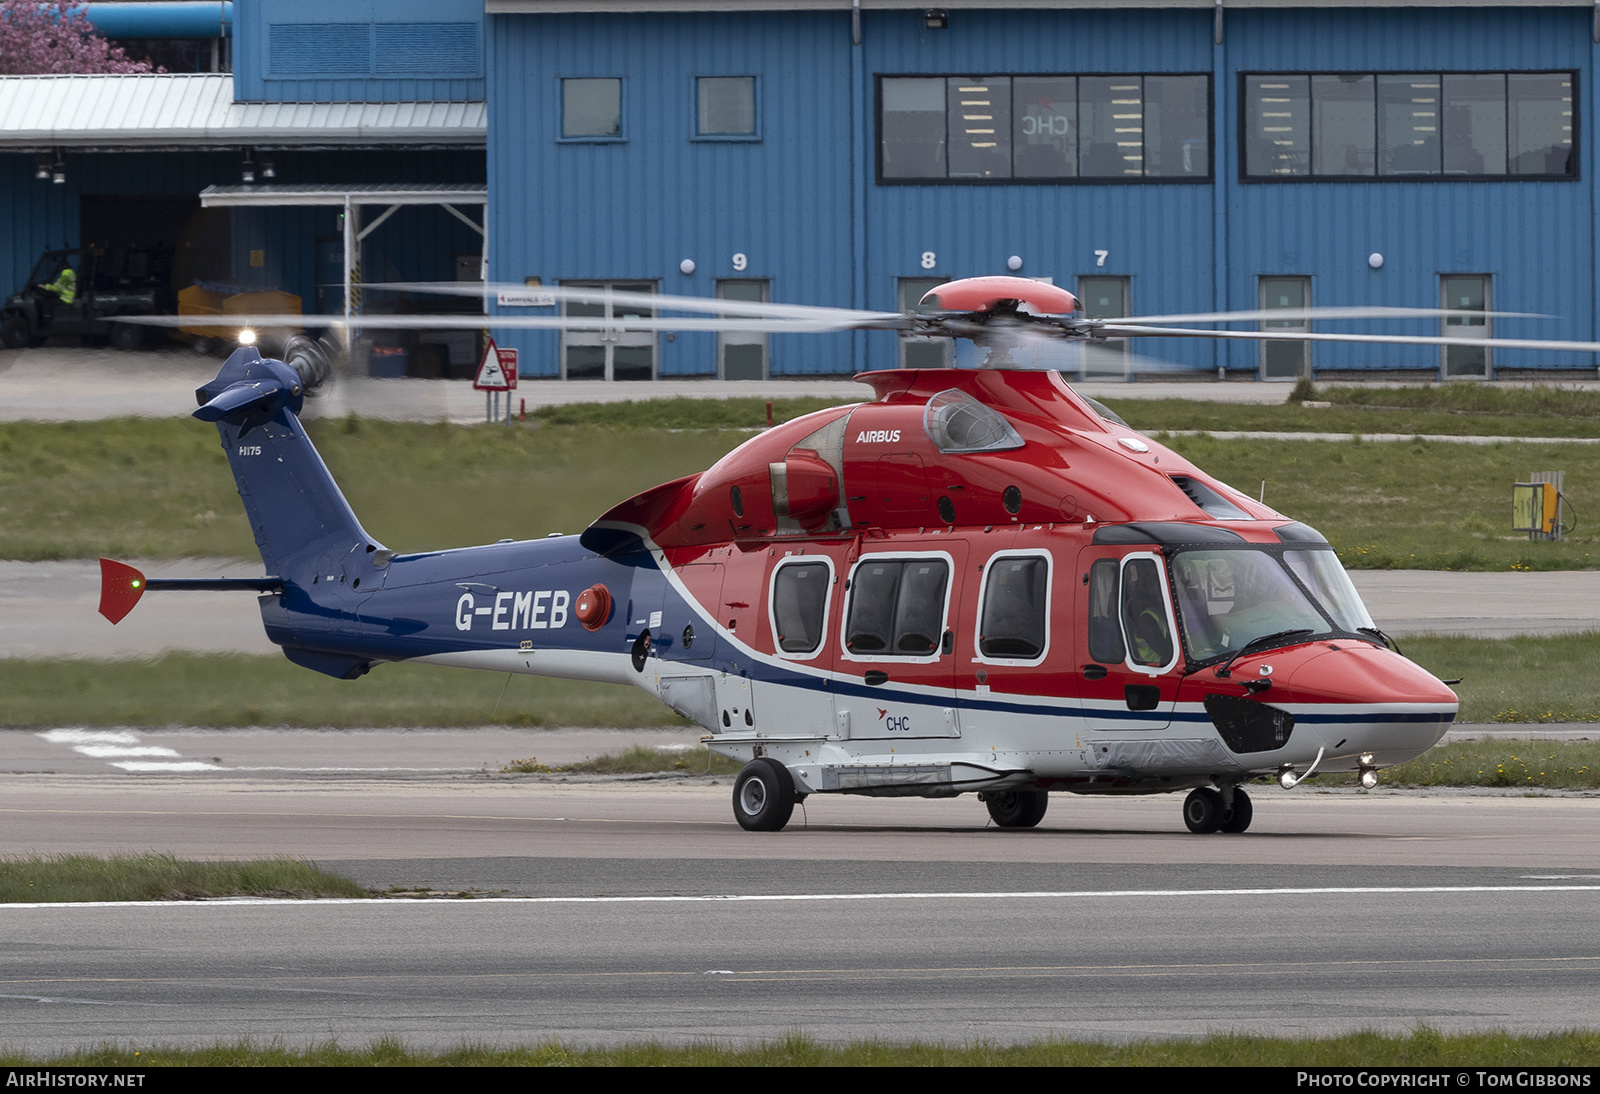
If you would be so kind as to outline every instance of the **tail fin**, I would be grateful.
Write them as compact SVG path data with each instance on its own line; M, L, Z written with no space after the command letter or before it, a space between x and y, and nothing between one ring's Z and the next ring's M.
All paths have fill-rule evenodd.
M200 407L193 416L216 424L267 573L308 586L315 575L328 573L352 553L365 557L383 549L360 524L298 419L307 387L306 369L263 357L252 347L241 347L227 359L216 378L196 391Z

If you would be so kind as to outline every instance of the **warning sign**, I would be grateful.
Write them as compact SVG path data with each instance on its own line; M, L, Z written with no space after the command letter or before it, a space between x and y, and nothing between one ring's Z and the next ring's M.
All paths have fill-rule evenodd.
M487 341L485 353L473 382L474 389L485 391L508 391L518 388L518 349L499 349L492 338Z

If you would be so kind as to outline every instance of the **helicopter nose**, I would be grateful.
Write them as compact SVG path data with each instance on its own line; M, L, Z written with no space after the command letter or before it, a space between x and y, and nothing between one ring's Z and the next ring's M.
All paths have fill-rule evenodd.
M1452 690L1424 669L1396 653L1361 642L1346 642L1323 645L1315 655L1300 660L1283 684L1302 701L1365 704L1377 703L1390 704L1456 705L1459 699Z
M1429 672L1392 651L1357 642L1340 642L1322 646L1319 653L1298 662L1283 685L1295 698L1297 723L1305 730L1315 730L1331 756L1371 753L1376 766L1386 766L1413 758L1440 740L1454 719L1460 702L1456 694Z

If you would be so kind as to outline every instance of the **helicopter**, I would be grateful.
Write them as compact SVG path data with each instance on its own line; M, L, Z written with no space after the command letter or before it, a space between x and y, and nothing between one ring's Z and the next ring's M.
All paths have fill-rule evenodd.
M365 532L299 419L307 397L335 371L336 346L296 333L275 359L242 344L197 393L196 419L216 424L267 573L252 579L148 579L132 566L102 558L101 614L118 623L149 589L236 589L256 592L267 635L294 664L345 680L400 661L636 685L703 729L707 747L744 764L732 787L733 817L747 831L780 831L809 794L947 798L974 792L999 828L1038 826L1054 793L1113 795L1183 793L1181 818L1191 833L1244 833L1254 818L1247 783L1272 779L1288 790L1317 773L1354 772L1370 788L1381 768L1419 756L1445 735L1459 708L1452 688L1404 657L1376 626L1325 536L1213 477L1074 390L1057 369L1018 367L1014 350L1045 341L1096 347L1113 338L1187 336L1600 349L1599 344L1184 328L1173 324L1284 317L1284 312L1084 319L1071 292L1037 280L992 276L944 283L907 314L637 294L650 308L714 312L706 319L648 313L629 328L788 331L867 329L969 339L987 351L983 368L891 368L858 374L872 398L796 418L756 434L705 471L659 485L608 509L580 534L414 554L394 551ZM1441 315L1434 308L1309 309L1306 318ZM544 289L571 302L626 302L615 289ZM585 317L526 316L506 326L585 329ZM439 318L385 317L387 322L438 325Z

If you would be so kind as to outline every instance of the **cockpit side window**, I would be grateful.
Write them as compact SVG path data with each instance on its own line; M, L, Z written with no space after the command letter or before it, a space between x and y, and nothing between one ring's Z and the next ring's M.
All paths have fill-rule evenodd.
M819 648L823 639L826 610L831 583L831 569L825 561L784 564L778 567L773 576L772 613L775 640L780 652L791 654L811 653Z
M978 641L979 655L989 658L1033 660L1043 655L1046 642L1046 622L1048 606L1048 560L1042 557L1000 557L991 561L987 570Z
M1139 558L1128 561L1123 568L1121 614L1132 662L1148 667L1162 667L1173 660L1173 639L1161 587L1161 571L1154 559Z

